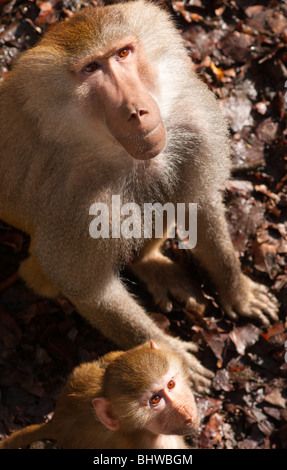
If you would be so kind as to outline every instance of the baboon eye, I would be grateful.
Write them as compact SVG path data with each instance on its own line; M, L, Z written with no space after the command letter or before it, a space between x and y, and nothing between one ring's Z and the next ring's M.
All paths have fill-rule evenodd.
M174 380L170 380L167 385L168 388L171 389L175 387L175 381Z
M126 58L129 54L132 51L128 48L123 48L125 49L120 50L118 54L119 58Z
M87 73L91 73L93 72L99 68L99 64L96 62L91 62L89 63L82 68L83 72Z
M156 395L152 397L150 401L151 403L152 404L158 404L161 399L162 398L158 395Z

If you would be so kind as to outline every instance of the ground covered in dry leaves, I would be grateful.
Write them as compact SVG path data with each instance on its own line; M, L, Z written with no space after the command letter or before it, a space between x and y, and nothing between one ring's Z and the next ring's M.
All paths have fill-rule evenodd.
M171 11L183 36L196 70L219 98L224 113L229 122L232 141L234 171L226 192L227 214L233 241L241 260L244 272L254 279L268 285L281 303L280 321L268 329L243 321L235 324L224 318L218 305L216 295L203 277L202 289L210 301L204 319L196 312L184 312L179 305L167 316L157 311L134 278L129 282L142 296L149 310L164 329L187 340L197 341L200 345L199 358L216 373L211 392L208 397L198 397L198 404L202 417L202 425L195 446L199 448L287 449L287 393L286 386L287 364L287 264L287 185L286 164L287 38L287 1L204 0L162 1L163 6ZM40 422L52 415L59 390L69 372L80 362L92 360L115 347L88 325L64 298L54 302L39 298L17 278L17 268L20 260L26 257L30 239L25 235L0 221L0 437L29 424ZM0 0L0 80L5 77L19 53L35 44L46 30L57 21L90 4L100 4L100 1L63 0L57 1ZM187 263L187 254L178 251L175 242L167 241L167 252L183 263Z

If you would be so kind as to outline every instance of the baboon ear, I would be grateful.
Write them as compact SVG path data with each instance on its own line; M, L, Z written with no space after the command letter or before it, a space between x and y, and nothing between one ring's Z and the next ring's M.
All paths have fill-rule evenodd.
M103 423L105 427L111 430L116 431L120 428L119 420L115 417L113 412L112 410L112 406L109 400L103 397L99 397L92 400L92 403L95 409L97 416L102 423Z
M152 340L150 340L150 348L153 349L159 349L159 348L156 343Z

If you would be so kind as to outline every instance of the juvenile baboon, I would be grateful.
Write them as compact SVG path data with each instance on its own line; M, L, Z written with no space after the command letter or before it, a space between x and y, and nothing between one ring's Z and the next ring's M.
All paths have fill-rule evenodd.
M71 449L172 449L188 449L183 436L192 433L198 427L198 415L195 401L188 382L182 362L172 351L151 342L125 352L117 351L109 353L97 361L82 364L73 371L61 393L52 419L47 423L29 426L12 434L0 444L0 449L15 449L25 447L35 441L45 439L54 439L62 448Z

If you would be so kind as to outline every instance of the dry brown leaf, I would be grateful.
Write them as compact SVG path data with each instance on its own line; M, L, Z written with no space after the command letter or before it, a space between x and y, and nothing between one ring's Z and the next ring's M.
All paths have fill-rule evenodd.
M247 347L251 346L256 343L260 334L260 329L255 326L251 324L249 324L242 327L238 327L234 326L233 329L229 334L229 336L235 345L237 350L239 354L244 355Z
M273 391L268 394L264 397L265 401L266 401L271 404L283 408L285 408L286 404L286 399L284 399L279 389L274 389Z
M215 76L216 80L218 84L222 82L224 78L224 74L223 70L216 66L212 60L210 63L210 68L213 73Z

